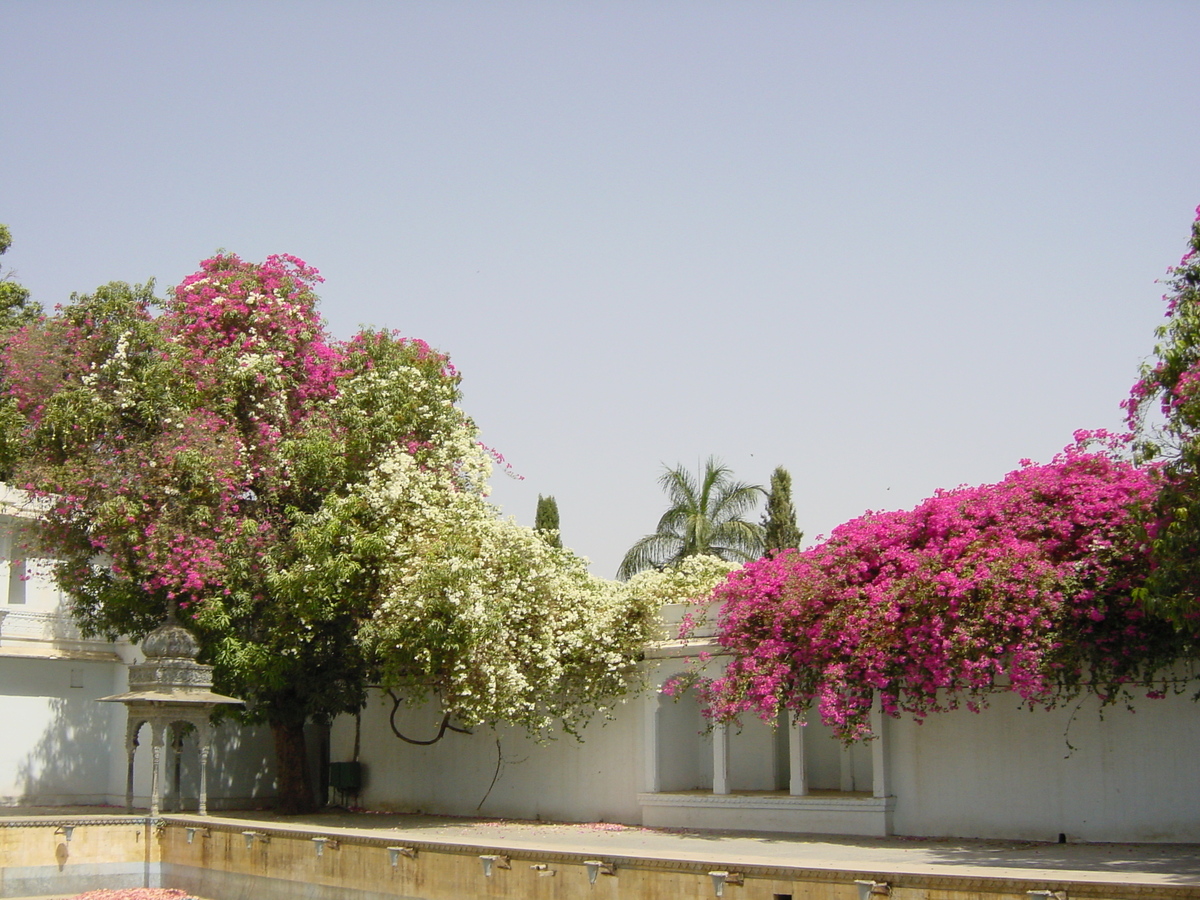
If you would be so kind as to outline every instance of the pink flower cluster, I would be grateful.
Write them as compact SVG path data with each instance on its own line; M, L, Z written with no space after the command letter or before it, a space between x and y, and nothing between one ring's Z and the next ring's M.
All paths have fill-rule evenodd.
M272 255L262 264L246 263L234 254L222 254L202 262L200 269L175 288L162 323L184 350L183 360L202 391L221 388L219 361L224 357L251 354L276 362L282 371L276 387L286 390L293 418L302 414L305 401L327 399L335 394L341 359L338 350L331 346L315 304L314 286L322 280L317 270L292 255ZM270 375L256 371L254 381L264 389L272 387Z
M1155 493L1154 473L1104 454L1088 452L1081 442L1046 465L1026 464L997 484L941 491L912 510L866 514L837 528L826 541L810 549L759 560L733 573L714 595L723 604L717 640L734 658L723 676L701 687L712 717L731 720L748 711L772 722L782 707L796 712L814 707L845 741L870 736L869 714L876 695L885 714L921 716L965 703L976 710L994 689L1008 687L1030 703L1049 704L1086 684L1105 698L1164 664L1171 630L1148 618L1129 594L1146 570L1144 550L1130 539L1134 515L1148 507Z
M297 510L310 510L334 484L314 484L294 474L319 447L332 448L344 478L351 466L368 464L377 447L361 447L366 438L347 439L351 429L364 427L332 412L347 377L373 369L378 353L396 354L430 378L458 382L449 359L422 342L387 332L361 332L347 342L332 341L316 308L318 271L294 256L272 256L260 265L223 253L207 260L175 289L157 318L149 300L124 286L108 286L9 338L4 357L5 387L28 423L26 441L40 448L23 468L26 490L56 501L48 523L52 545L68 551L85 534L87 545L73 554L77 587L89 579L95 552L106 554L113 574L152 595L187 606L215 594L229 595L230 584L262 585L271 551L285 544ZM428 446L432 435L411 433L399 443L415 455Z

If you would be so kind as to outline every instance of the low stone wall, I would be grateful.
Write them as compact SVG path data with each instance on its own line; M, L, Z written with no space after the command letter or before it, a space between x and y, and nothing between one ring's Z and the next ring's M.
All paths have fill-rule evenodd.
M735 864L721 861L721 845L717 841L709 858L697 859L610 855L597 859L584 854L513 847L407 840L339 831L273 827L247 820L210 821L190 817L169 820L161 836L162 884L216 900L500 900L709 900L718 896L731 900L1039 900L1056 900L1054 891L1067 900L1200 900L1200 886L1190 884L1104 883L1055 880L1051 872L1039 871L1024 879L957 876ZM728 873L720 895L712 873Z
M147 818L138 816L72 816L52 817L0 817L0 897L51 895L68 896L90 890L108 888L158 887L159 873L159 841Z
M675 853L658 857L624 854L602 856L513 846L436 841L411 841L392 835L290 826L281 827L248 820L171 816L153 826L147 818L122 816L66 816L0 819L0 897L67 896L96 888L177 887L211 900L666 900L706 900L718 896L732 900L1038 900L1200 900L1200 886L1194 878L1073 882L1047 869L1031 869L1026 877L990 877L967 865L961 875L739 864L723 859L719 840L702 859ZM726 873L720 894L717 888L715 873Z
M671 861L620 856L594 860L604 865L589 867L586 854L505 850L504 846L458 845L357 836L353 837L252 826L216 826L194 828L189 845L187 829L173 823L163 832L163 882L201 896L232 900L470 900L706 900L716 895L711 871L719 871L715 863L683 860ZM794 870L758 868L735 870L722 895L733 900L773 900L802 897L806 900L861 900L854 879L821 873L820 880L797 880Z

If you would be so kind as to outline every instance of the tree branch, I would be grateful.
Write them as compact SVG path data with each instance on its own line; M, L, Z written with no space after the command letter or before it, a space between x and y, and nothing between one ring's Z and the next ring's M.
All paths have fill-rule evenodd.
M451 713L446 711L435 738L428 740L420 740L410 738L401 733L395 722L395 717L402 703L402 698L388 688L387 693L393 703L393 708L389 716L389 725L395 736L406 743L421 746L433 745L442 739L447 731L470 735L474 733L469 729L461 728L450 724Z

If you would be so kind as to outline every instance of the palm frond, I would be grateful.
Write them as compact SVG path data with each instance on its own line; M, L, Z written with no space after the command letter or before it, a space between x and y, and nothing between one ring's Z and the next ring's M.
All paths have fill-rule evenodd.
M758 485L752 485L742 482L738 482L733 484L725 486L709 509L710 516L715 520L719 521L740 518L755 508L766 495L765 489Z
M714 530L712 544L734 553L740 561L758 558L764 551L764 530L762 524L741 520L723 522ZM729 559L734 557L722 556Z
M655 533L640 538L627 552L617 572L618 579L626 580L634 574L645 569L659 567L669 564L678 556L683 542L675 535Z
M698 495L697 485L693 475L681 465L672 469L667 467L659 479L659 483L670 499L672 507L689 506L696 506Z

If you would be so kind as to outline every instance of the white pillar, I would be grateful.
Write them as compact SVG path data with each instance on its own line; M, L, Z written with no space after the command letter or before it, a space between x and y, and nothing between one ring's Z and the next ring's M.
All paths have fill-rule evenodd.
M126 812L132 812L133 806L135 771L135 757L138 744L138 733L142 725L142 721L134 718L130 712L127 722L127 736L126 740L127 762L126 805Z
M647 692L643 706L644 788L645 792L656 793L660 791L660 777L658 761L659 723L659 712L661 705L661 690L657 688Z
M789 758L790 781L789 788L791 796L802 796L807 795L808 791L804 746L805 729L802 720L796 713L790 712L787 714L788 724Z
M871 743L873 796L877 798L885 798L889 796L890 790L888 767L888 750L887 745L888 717L882 713L879 697L876 695L872 708L870 721L872 730L876 737Z
M713 794L730 794L730 788L728 775L729 761L729 743L728 726L724 723L718 723L713 726Z
M151 793L151 818L158 818L160 811L161 767L165 727L164 723L158 722L152 722L152 770Z
M204 816L209 815L209 747L212 743L212 728L207 718L197 723L196 735L200 745L200 815Z
M840 773L840 783L839 787L841 791L848 792L854 791L855 787L853 767L853 762L851 746L843 744L840 747L839 759Z

